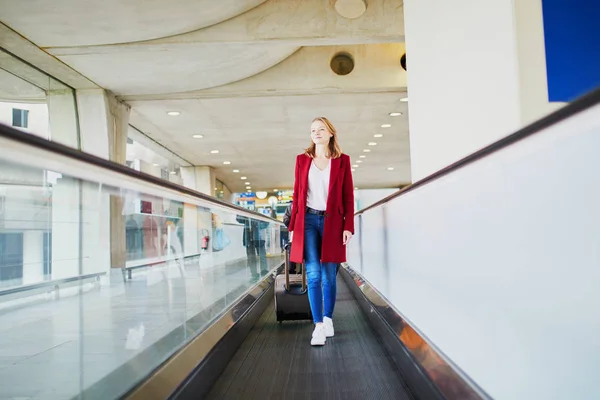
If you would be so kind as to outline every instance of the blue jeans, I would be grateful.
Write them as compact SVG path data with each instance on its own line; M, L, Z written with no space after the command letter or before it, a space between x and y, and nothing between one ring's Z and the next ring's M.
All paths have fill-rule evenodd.
M336 295L336 263L321 263L321 250L325 216L306 213L305 219L304 238L304 255L306 267L309 300L314 322L319 323L323 322L323 316L331 318L334 310Z

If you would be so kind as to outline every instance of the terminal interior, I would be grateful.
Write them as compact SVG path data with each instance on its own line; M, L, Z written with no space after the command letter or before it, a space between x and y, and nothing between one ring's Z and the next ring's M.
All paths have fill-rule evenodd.
M548 0L444 3L436 0L270 0L88 1L74 0L17 2L0 0L0 399L447 399L598 399L600 282L600 77L598 5L589 0L572 0L569 6ZM337 275L336 335L322 347L311 347L312 320L276 321L274 279L284 272L289 233L282 218L294 198L294 162L310 143L310 122L323 115L334 123L342 149L352 160L355 231ZM260 238L249 245L248 232L256 230Z

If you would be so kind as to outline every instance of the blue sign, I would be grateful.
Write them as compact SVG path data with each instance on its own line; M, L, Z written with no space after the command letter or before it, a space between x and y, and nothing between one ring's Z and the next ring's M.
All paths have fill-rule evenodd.
M548 89L548 97L550 102L569 102L590 91L600 86L600 0L542 0L544 32Z

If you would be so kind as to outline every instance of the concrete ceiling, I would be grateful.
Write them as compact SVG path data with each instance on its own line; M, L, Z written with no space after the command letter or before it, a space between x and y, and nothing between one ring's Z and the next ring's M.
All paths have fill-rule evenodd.
M175 0L169 3L143 0L92 2L88 0L59 0L52 2L33 0L24 14L18 2L4 2L0 21L41 48L39 56L51 71L63 71L66 65L89 81L115 93L132 106L131 125L195 165L215 166L217 176L233 191L243 191L246 187L232 169L240 169L250 180L253 190L292 187L294 157L308 144L308 130L312 118L322 115L329 117L338 128L343 149L356 161L359 155L367 155L354 174L358 187L395 187L410 182L410 168L406 103L399 102L406 94L406 74L398 62L404 51L402 0L369 0L364 15L348 20L335 11L336 0L307 0L292 2L285 0L241 1ZM354 70L346 76L335 75L330 68L330 59L339 52L347 52L354 60ZM66 81L78 83L71 73L64 72ZM166 111L181 111L178 117L167 116ZM389 112L403 112L401 117L390 117ZM193 134L204 134L204 139L192 139ZM385 123L393 124L390 129L380 128ZM12 46L11 51L16 52L23 46ZM382 138L374 139L373 134L385 134ZM222 161L231 161L231 166L224 166ZM361 153L364 148L372 149L370 153ZM216 155L209 154L214 149L221 151ZM373 140L378 146L367 146Z

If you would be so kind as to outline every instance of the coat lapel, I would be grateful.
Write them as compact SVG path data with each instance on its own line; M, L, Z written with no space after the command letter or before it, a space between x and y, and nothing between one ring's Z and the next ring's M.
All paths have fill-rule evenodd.
M340 175L341 165L341 157L336 158L331 160L330 171L329 191L328 194L328 209L330 200L333 196L331 196L331 195Z

